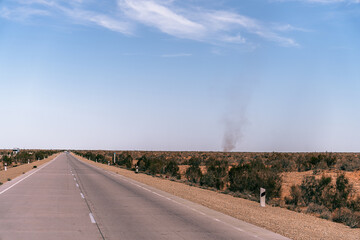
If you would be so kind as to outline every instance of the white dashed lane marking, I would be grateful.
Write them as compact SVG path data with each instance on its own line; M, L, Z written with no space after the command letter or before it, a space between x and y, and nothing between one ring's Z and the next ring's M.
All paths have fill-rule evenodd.
M89 213L89 216L92 223L96 223L96 222L92 214L93 213Z

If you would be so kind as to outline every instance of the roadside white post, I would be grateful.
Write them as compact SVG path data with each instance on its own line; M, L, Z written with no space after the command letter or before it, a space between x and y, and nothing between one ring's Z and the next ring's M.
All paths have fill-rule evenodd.
M264 188L260 188L260 205L261 207L265 207L266 194L266 190Z
M108 161L108 167L110 165L110 161Z
M4 170L7 171L7 163L5 163L5 165Z
M139 169L138 170L138 165L136 165L136 168L135 173L138 173Z
M28 158L28 163L29 165L30 161Z

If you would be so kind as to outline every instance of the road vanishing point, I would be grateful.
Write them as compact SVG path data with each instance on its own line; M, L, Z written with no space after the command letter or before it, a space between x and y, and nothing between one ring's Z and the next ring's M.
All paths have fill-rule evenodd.
M258 239L288 239L280 235L215 211L198 204L191 202L117 174L109 172L81 161L69 153L65 152L46 164L0 186L0 240L15 239L37 240L68 239L80 240L111 239L117 240L130 239L149 239L153 240L168 239L244 239L249 240Z

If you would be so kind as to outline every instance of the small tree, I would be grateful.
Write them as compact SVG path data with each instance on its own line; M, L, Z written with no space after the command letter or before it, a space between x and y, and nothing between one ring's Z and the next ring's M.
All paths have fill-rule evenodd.
M3 164L7 163L5 164L10 165L12 162L12 158L7 156L8 155L4 155L2 158Z
M266 197L270 199L270 198L279 197L280 195L282 179L281 179L280 175L264 165L261 159L257 159L247 164L240 165L232 168L229 172L229 179L230 185L229 189L232 191L237 191L241 192L250 191L255 195L259 194L260 187L266 188Z
M131 155L128 155L124 160L124 165L127 166L125 167L129 169L132 168L133 157L132 159Z
M174 160L170 160L167 164L165 168L165 173L169 173L172 176L177 176L178 174L179 168L177 162Z
M216 160L212 158L210 158L206 163L207 170L206 174L202 176L201 180L201 184L204 185L211 187L214 187L218 189L223 189L226 183L227 183L228 173L228 161L224 160Z
M186 171L185 175L188 180L189 181L195 183L201 182L200 181L202 174L201 170L199 166L201 162L202 161L198 158L196 158L192 157L189 161L189 167Z

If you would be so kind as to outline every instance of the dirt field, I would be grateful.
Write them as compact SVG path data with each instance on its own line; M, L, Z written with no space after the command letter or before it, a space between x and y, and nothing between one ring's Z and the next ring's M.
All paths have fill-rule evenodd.
M133 179L180 197L203 205L210 208L224 213L239 219L270 230L290 238L302 240L309 239L331 239L335 240L339 239L350 240L360 239L360 229L352 229L344 225L322 219L309 215L298 213L277 207L271 207L261 208L258 203L224 194L191 186L184 184L142 174L136 174L131 171L90 161L79 156L78 158L86 162Z
M25 173L26 172L31 170L35 166L39 166L50 161L55 158L58 154L54 154L54 155L39 161L35 161L29 164L25 164L14 167L8 168L8 170L6 171L2 170L1 172L0 170L0 182L3 183L7 182L9 178L10 179L13 179Z

